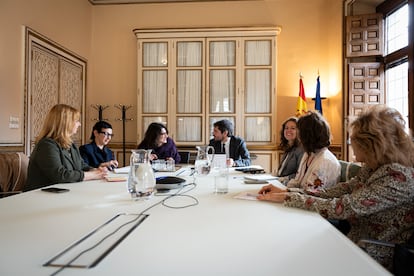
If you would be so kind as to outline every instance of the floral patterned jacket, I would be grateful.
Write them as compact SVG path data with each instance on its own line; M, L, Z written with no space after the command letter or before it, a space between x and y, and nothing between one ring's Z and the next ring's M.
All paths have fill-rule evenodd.
M354 243L364 238L400 243L408 240L414 229L414 168L394 163L385 165L373 172L365 167L361 168L359 174L348 182L339 183L331 188L318 190L294 192L289 192L284 204L288 206L301 208L318 212L325 218L336 219L347 219L352 226L348 236ZM367 249L368 253L387 268L391 268L392 252L388 249L373 247Z

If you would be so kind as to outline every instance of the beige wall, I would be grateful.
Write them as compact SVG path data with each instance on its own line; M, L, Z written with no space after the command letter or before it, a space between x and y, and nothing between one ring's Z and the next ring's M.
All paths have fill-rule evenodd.
M84 58L89 60L91 39L91 13L92 7L87 0L0 0L0 100L0 143L23 143L24 101L24 26L29 27ZM17 117L20 119L20 129L9 129L9 120L10 116Z
M121 142L121 122L114 119L121 118L121 113L113 104L134 105L127 113L127 117L135 117L136 111L136 39L132 31L136 28L207 27L255 26L272 25L280 26L282 30L278 38L277 107L277 128L285 118L294 114L298 95L299 72L303 73L305 90L308 99L308 108L313 109L313 102L309 99L315 96L316 80L318 69L321 77L322 95L329 98L323 103L324 113L331 125L334 144L342 144L342 0L276 0L229 2L191 3L91 6L87 0L0 0L0 32L10 39L5 46L2 38L0 53L0 97L4 97L14 91L7 103L2 100L0 104L0 128L4 129L5 135L15 142L22 138L7 127L10 114L17 114L23 119L22 52L21 25L26 24L88 60L88 74L86 124L86 139L93 122L91 118L97 117L97 111L91 108L91 104L107 104L111 106L104 111L104 118L108 118L113 125L115 134L114 142ZM136 142L136 121L127 122L127 142ZM6 64L2 63L6 57Z

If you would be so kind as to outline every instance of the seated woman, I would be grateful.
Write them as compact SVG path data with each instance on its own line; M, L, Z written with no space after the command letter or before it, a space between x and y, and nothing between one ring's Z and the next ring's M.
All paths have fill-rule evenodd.
M28 176L25 191L41 188L52 184L61 183L76 182L95 179L103 179L107 174L107 168L93 169L82 160L79 150L73 142L72 137L77 131L80 125L80 112L76 109L70 106L63 104L58 104L51 109L46 117L44 124L35 142L35 146L30 156L28 168Z
M340 173L341 169L340 164L334 154L329 151L328 147L330 144L331 135L329 125L319 112L308 112L308 113L299 118L297 125L299 132L299 139L305 152L301 160L296 176L287 183L287 187L291 188L312 189L319 189L331 186L337 183L340 177Z
M163 124L154 122L147 127L144 138L138 146L138 149L152 149L151 160L161 159L168 160L173 160L177 163L180 163L181 159L180 155L177 150L176 146L172 138L168 137L168 130Z
M294 192L290 189L280 188L270 185L264 186L259 192L258 199L276 202L283 202L287 206L300 208L318 212L323 216L329 219L347 219L351 226L348 236L354 243L364 238L400 243L406 242L414 229L414 167L414 144L411 136L405 132L405 121L399 112L392 108L378 105L361 113L356 120L350 123L350 137L356 160L363 163L362 167L357 176L346 182L341 183L329 188L311 192L302 190ZM367 249L368 253L387 268L391 269L392 251L374 246Z
M280 133L280 142L279 149L284 151L282 158L281 158L279 167L277 171L276 176L278 176L279 181L285 184L291 179L295 177L297 172L304 152L302 147L300 144L297 133L297 123L298 119L295 117L291 117L283 122L282 127Z
M106 167L110 170L119 166L117 160L114 160L113 153L107 146L113 136L112 130L112 126L108 122L102 121L98 121L93 127L92 133L90 139L91 139L91 143L83 145L79 148L82 157L85 162L90 166L95 168L102 167Z

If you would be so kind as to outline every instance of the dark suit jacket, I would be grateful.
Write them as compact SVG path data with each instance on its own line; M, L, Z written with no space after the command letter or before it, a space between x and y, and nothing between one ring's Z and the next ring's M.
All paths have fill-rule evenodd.
M102 163L114 160L112 151L108 148L105 145L102 150L97 146L95 142L94 142L80 146L79 150L82 157L86 164L87 164L92 167L97 168Z
M25 189L25 191L36 189L53 184L59 183L78 182L83 180L85 171L89 170L90 167L84 162L77 147L73 143L69 150L64 150L55 140L48 138L42 138L36 145L30 157L28 169L28 177Z
M228 156L234 160L236 166L250 166L251 162L250 159L250 155L245 142L242 138L234 136L231 136L231 138L229 148L230 152ZM221 150L221 141L216 141L213 139L211 139L209 145L214 147L215 153L218 154L224 154L226 153Z

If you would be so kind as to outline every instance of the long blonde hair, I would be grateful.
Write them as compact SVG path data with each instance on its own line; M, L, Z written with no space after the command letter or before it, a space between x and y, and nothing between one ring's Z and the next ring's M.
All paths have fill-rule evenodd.
M365 162L370 168L375 169L385 164L398 163L405 166L414 167L414 144L411 135L405 131L405 122L402 116L396 109L380 105L376 105L365 110L350 124L351 138L352 144L356 144L364 153L366 157Z
M80 118L80 112L76 109L68 105L64 104L58 104L53 106L47 115L42 128L35 142L38 143L41 139L46 138L50 138L56 141L61 147L68 150L73 142L71 135L76 123Z

